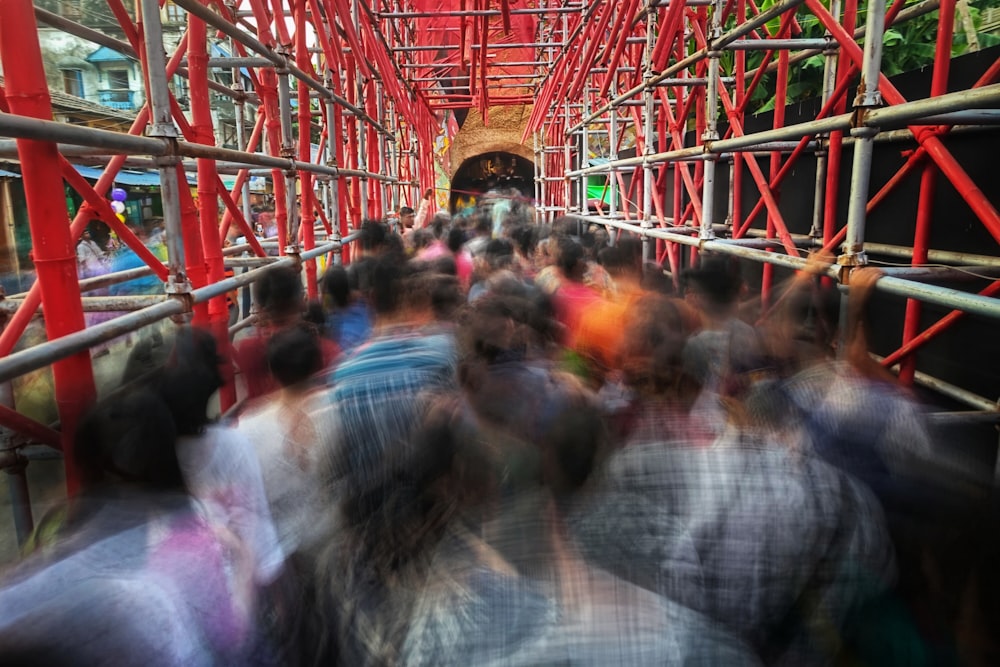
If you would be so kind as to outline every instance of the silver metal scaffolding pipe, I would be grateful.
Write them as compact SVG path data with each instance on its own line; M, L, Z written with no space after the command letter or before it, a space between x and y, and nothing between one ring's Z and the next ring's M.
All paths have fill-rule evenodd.
M939 96L871 110L864 115L861 128L852 130L852 114L845 114L713 142L704 145L619 160L615 163L611 162L570 173L570 176L606 171L618 167L639 166L647 160L661 162L690 158L705 153L724 153L764 145L769 142L799 139L804 136L840 130L850 130L856 135L856 141L861 141L863 134L883 128L889 128L907 125L920 118L963 109L987 107L1000 104L1000 83L971 90L958 91Z
M178 156L222 160L235 165L250 165L287 170L303 170L330 176L352 176L390 182L395 181L392 177L365 171L341 169L314 163L304 163L291 159L183 141L174 142L151 136L140 136L8 114L0 114L0 136L14 138L24 138L67 143L100 148L111 154L132 154L158 156Z
M865 233L866 211L871 172L871 163L874 151L874 136L878 131L870 129L861 133L853 149L853 160L847 216L847 230L842 253L838 261L847 266L863 265L867 262L863 247ZM861 84L853 106L863 112L875 109L881 104L882 99L878 88L881 69L882 39L866 39L864 47L861 71ZM867 35L881 35L884 28L885 0L873 0L868 4L867 21ZM846 320L840 323L845 328ZM846 316L846 308L841 314Z
M677 62L652 78L616 97L595 112L584 118L579 124L568 129L567 134L577 130L583 125L594 121L613 107L619 105L641 93L648 86L657 86L663 81L684 70L706 57L710 51L722 50L735 41L771 20L800 5L805 0L783 0L735 27L718 38L709 43L708 47L704 48Z
M140 310L160 303L169 297L163 294L155 295L108 296L86 297L81 297L84 312L119 312ZM0 301L0 312L12 313L21 307L22 300L17 299L5 299ZM36 310L40 314L43 308L39 306Z
M158 0L141 0L141 9L145 33L146 65L148 80L148 101L150 113L150 124L147 130L148 141L161 143L164 154L171 153L176 149L178 133L173 121L166 70L165 54L162 47L163 41L162 27ZM180 205L180 183L175 159L167 159L159 167L169 276L168 281L172 289L186 290L185 264L182 240L182 217Z
M914 374L914 380L917 384L935 391L958 402L981 411L980 415L989 415L994 421L997 415L998 405L997 401L986 398L917 370ZM884 357L871 353L872 358L879 362L884 361ZM899 364L892 365L892 372L898 372Z
M949 288L883 275L876 283L876 289L884 292L978 315L1000 319L1000 300ZM795 270L804 268L808 259L793 257L776 252L755 249L721 240L706 241L660 228L649 228L603 217L571 214L586 221L604 225L609 225L639 234L701 249L772 264ZM834 279L839 279L840 267L831 264L825 274Z
M370 124L384 134L395 137L389 131L364 111L330 90L298 67L291 59L270 49L251 34L223 18L197 0L176 0L174 3L267 59L279 68L287 69L290 74L314 90L344 107L360 119Z
M184 300L171 298L165 301L93 326L61 338L34 346L0 359L0 382L4 382L47 366L54 362L172 316L182 314L186 308ZM297 267L297 260L291 257L284 257L268 265L192 291L189 295L192 303L202 303L260 279L267 272L279 267ZM302 261L316 258L339 247L339 243L331 242L299 255Z
M737 40L730 43L725 49L730 50L781 50L804 49L810 48L824 50L836 44L832 38L790 38L788 39L771 39Z
M720 65L719 60L721 52L712 50L708 55L707 84L705 102L705 112L706 126L701 138L704 143L709 143L719 140L718 126L719 86ZM706 159L703 168L703 182L701 228L698 236L705 241L711 239L715 236L712 227L715 217L715 184L717 159ZM716 41L722 33L722 8L721 0L712 5L709 32L710 41Z
M986 255L929 249L928 254L928 263L937 264L971 265L986 267L1000 267L1000 257ZM866 241L864 245L865 251L874 255L911 259L913 254L912 247L878 243ZM808 235L790 234L791 239L798 245L816 247L823 247L823 240ZM744 235L756 238L766 238L766 230L750 228L746 231ZM780 245L781 241L777 239L769 239L768 245ZM722 227L717 226L716 231L725 231Z

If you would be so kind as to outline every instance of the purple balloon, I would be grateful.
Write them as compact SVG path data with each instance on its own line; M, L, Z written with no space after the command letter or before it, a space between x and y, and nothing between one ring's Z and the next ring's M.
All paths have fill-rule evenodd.
M114 188L111 193L111 197L114 201L118 201L123 202L127 199L127 193L124 189L118 188Z

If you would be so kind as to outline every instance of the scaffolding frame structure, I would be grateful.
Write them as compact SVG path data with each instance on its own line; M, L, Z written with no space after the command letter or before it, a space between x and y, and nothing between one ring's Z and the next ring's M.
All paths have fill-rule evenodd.
M14 405L0 405L0 424L10 436L0 448L0 465L9 472L19 534L31 526L22 450L27 444L45 444L69 454L74 426L96 396L88 348L166 318L185 318L214 332L223 351L230 345L225 294L280 266L302 267L310 297L317 296L317 258L330 253L346 263L360 222L418 202L437 180L434 147L453 113L477 110L487 125L490 109L510 104L530 108L521 141L535 154L534 194L539 223L564 215L642 236L646 259L664 264L675 278L696 252L711 250L764 264L760 299L765 310L780 301L773 267L804 268L810 251L836 254L825 275L845 289L872 252L906 258L911 267L884 271L876 289L907 299L902 344L880 363L897 366L903 383L922 382L990 418L998 402L917 372L916 351L969 313L1000 318L1000 278L975 294L934 284L952 274L927 263L997 268L1000 254L973 255L931 249L928 236L937 182L949 181L992 236L1000 242L1000 212L943 143L952 128L996 125L1000 112L1000 59L987 68L970 89L947 92L957 0L868 0L863 27L857 0L509 0L169 0L187 13L187 30L173 54L164 52L161 14L165 0L138 0L132 12L119 0L106 1L125 39L118 39L19 0L1 0L0 59L5 78L0 94L0 156L20 158L38 279L31 289L2 303L9 316L0 335L0 383L51 365L60 420L59 430L20 415ZM54 123L38 35L40 22L139 60L147 99L127 134ZM938 23L930 96L907 101L880 70L885 29L936 10ZM106 195L124 165L153 166L160 175L169 258L161 263L114 214ZM824 63L821 109L811 121L786 124L785 104L776 104L770 130L746 132L752 94L772 74L776 100L785 100L791 69L817 55ZM146 268L78 281L74 247L87 224L96 218L105 223L148 264ZM866 243L865 219L906 176L920 174L920 194L910 247ZM793 234L779 206L781 182L804 160L813 160L816 174L810 234ZM276 202L277 237L259 243L250 224L249 176L269 174ZM916 141L919 145L889 182L870 196L871 163L875 143L896 138ZM121 299L82 296L91 289L153 273L165 284L163 297ZM209 92L226 95L235 102L239 150L216 146ZM610 205L593 216L587 206L587 176L606 174ZM108 165L93 187L67 161L71 156L102 157ZM17 352L12 351L41 307L48 342ZM84 197L84 206L70 221L59 196L65 183ZM185 114L167 83L176 74L189 80L190 110ZM950 314L921 331L921 303L948 307ZM83 312L106 309L131 311L101 324L85 328ZM807 12L825 27L823 38L802 38L800 12ZM595 135L608 137L609 155L601 164L590 164L589 148ZM842 151L850 143L853 163L849 182L841 182ZM234 224L249 244L225 249L223 241ZM232 58L209 57L209 40L226 41ZM746 216L744 182L748 174L759 198ZM223 410L236 401L231 373L220 397ZM231 88L210 79L212 69L233 72ZM183 173L194 164L198 199L192 197ZM623 138L634 136L635 157L622 157ZM748 70L747 52L763 51L762 64ZM218 174L237 173L235 188L226 189ZM312 128L318 123L319 156L311 154ZM226 267L248 268L247 272L225 279ZM838 193L847 190L849 205L838 211ZM720 206L722 180L728 180L727 206ZM245 68L253 90L242 87L240 69ZM77 483L70 467L66 471L71 493Z

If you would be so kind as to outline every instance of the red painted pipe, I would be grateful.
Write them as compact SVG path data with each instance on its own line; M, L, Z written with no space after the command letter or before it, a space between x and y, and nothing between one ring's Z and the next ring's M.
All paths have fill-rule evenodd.
M59 175L59 154L55 143L17 139L18 152L22 165L22 178L29 218L33 258L41 291L47 339L52 340L83 330L85 325L77 278L76 252L63 197L63 185ZM3 6L3 18L0 22L0 59L18 66L5 68L6 95L12 114L48 120L52 118L52 108L42 58L32 2L25 0L9 0ZM61 438L69 493L75 493L79 485L78 475L73 465L73 438L79 419L95 398L94 380L89 352L81 352L53 364L55 395L62 427Z
M305 250L315 249L315 234L314 230L315 218L311 199L313 193L312 174L307 171L299 171L300 205L300 230ZM312 161L311 150L311 105L309 99L309 89L303 81L297 81L298 113L298 157L301 162L308 163ZM295 26L295 59L298 67L304 71L312 69L306 40L307 21L306 16L306 0L297 0L292 4ZM318 297L316 259L305 261L307 297L312 300Z
M924 163L917 209L916 225L913 245L912 266L920 266L927 262L937 176L936 168L932 164ZM930 94L931 98L947 93L947 87L954 27L955 0L941 0L939 11L937 39ZM920 301L908 298L905 312L902 342L904 346L915 338L919 330L922 305ZM900 381L907 386L912 384L916 368L916 355L908 355L902 360L899 376Z

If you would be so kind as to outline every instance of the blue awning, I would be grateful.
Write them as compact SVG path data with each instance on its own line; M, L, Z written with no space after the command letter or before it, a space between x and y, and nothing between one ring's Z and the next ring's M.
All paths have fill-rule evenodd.
M160 186L160 181L158 173L154 172L131 170L122 170L115 176L115 183L120 184L138 186ZM100 178L104 172L103 169L77 165L73 165L76 170L83 176L88 179L96 180Z
M21 178L21 175L17 173L1 169L0 170L0 177L13 178Z

